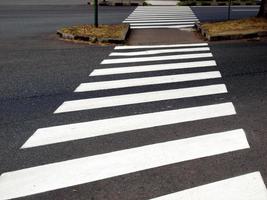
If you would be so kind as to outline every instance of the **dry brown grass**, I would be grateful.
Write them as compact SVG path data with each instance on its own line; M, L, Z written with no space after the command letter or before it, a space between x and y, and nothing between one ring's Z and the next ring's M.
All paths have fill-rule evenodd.
M95 25L81 25L69 27L66 27L59 30L62 32L68 34L84 36L87 36L99 38L121 38L123 34L127 28L128 25L124 24L120 24L116 25L99 25L99 27L97 28L93 26Z
M222 22L210 23L206 23L202 25L202 28L208 32L208 34L212 35L216 35L235 34L243 34L250 33L267 31L267 19L265 18L258 18L254 17L252 18L237 20L233 20Z

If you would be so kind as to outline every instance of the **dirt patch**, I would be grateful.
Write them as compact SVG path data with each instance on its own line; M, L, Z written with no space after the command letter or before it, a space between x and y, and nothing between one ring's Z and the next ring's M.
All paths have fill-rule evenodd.
M223 35L230 34L246 34L259 32L263 32L267 31L267 19L263 18L258 18L254 17L252 18L237 20L232 20L224 22L209 23L205 23L201 25L202 29L206 31L206 33L210 35L211 36Z
M58 34L63 38L69 40L76 40L87 41L95 43L95 42L118 43L123 43L125 40L129 29L129 25L127 24L118 24L116 25L99 25L97 28L93 25L81 25L69 27L64 27L57 31Z

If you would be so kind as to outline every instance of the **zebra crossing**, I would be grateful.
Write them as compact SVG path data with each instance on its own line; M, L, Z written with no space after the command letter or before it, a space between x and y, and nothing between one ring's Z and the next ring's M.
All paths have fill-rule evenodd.
M216 67L216 63L207 43L191 44L158 45L146 46L117 46L107 59L103 60L100 68L94 70L89 76L89 82L80 84L73 92L77 94L95 91L99 93L108 92L108 96L70 100L64 102L55 110L54 114L65 114L87 110L94 110L124 106L140 106L147 103L181 99L186 100L203 96L210 98L215 95L224 95L228 93L227 86L223 83L215 83L199 85L200 81L221 80L222 76ZM204 134L141 146L89 156L40 165L8 172L1 174L0 179L0 199L4 200L28 196L66 188L73 186L111 179L117 176L125 176L129 174L174 164L178 164L185 161L189 162L198 159L250 149L249 142L243 129L240 127L236 129ZM39 127L20 149L38 148L42 146L71 142L88 138L103 137L107 135L114 136L118 133L122 134L126 132L131 133L138 130L152 129L174 124L178 125L186 122L191 123L207 119L221 120L222 117L229 117L237 114L233 102L225 101L224 102L201 105L196 104L190 107L178 108L171 108L161 111L148 112L84 122L80 122L49 127ZM263 180L259 171L255 171L236 176L169 194L152 198L156 200L175 200L179 199L190 200L267 200L267 191ZM120 75L132 75L149 72L176 72L170 75L153 75L149 74L144 77L125 77L113 78ZM114 95L112 91L127 88L130 93ZM176 88L168 89L160 89L160 86L173 83ZM193 82L196 86L182 87L178 83ZM148 91L136 92L132 92L131 88L147 88ZM157 86L159 89L149 91L151 86ZM187 72L188 68L195 72ZM95 82L94 78L101 78ZM102 76L106 80L101 80Z
M177 1L175 0L147 0L147 2L146 0L147 4L155 6L156 5L162 5L175 6L177 5Z
M198 19L193 12L190 7L185 6L181 7L175 6L149 6L145 7L143 6L139 6L122 22L130 24L130 28L133 29L141 29L164 28L190 28L194 26L195 22L198 22Z

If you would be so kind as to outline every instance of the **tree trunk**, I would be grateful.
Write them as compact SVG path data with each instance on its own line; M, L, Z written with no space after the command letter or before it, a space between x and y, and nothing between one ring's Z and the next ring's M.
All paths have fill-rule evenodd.
M258 15L258 17L266 17L267 19L267 0L262 0L260 8Z

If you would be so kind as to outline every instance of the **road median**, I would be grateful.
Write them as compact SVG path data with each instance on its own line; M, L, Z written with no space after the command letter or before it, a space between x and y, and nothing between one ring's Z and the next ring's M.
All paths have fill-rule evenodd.
M200 32L203 37L210 41L224 40L239 39L249 38L262 37L267 36L267 19L263 18L260 18L255 17L251 18L236 20L232 20L223 22L207 23L201 23L203 24L197 23L196 26L197 30Z
M57 34L62 38L67 40L76 41L83 41L91 43L110 43L121 44L125 42L127 35L129 31L129 25L127 24L117 24L115 25L99 25L99 27L95 27L94 25L81 25L62 28L57 31Z

